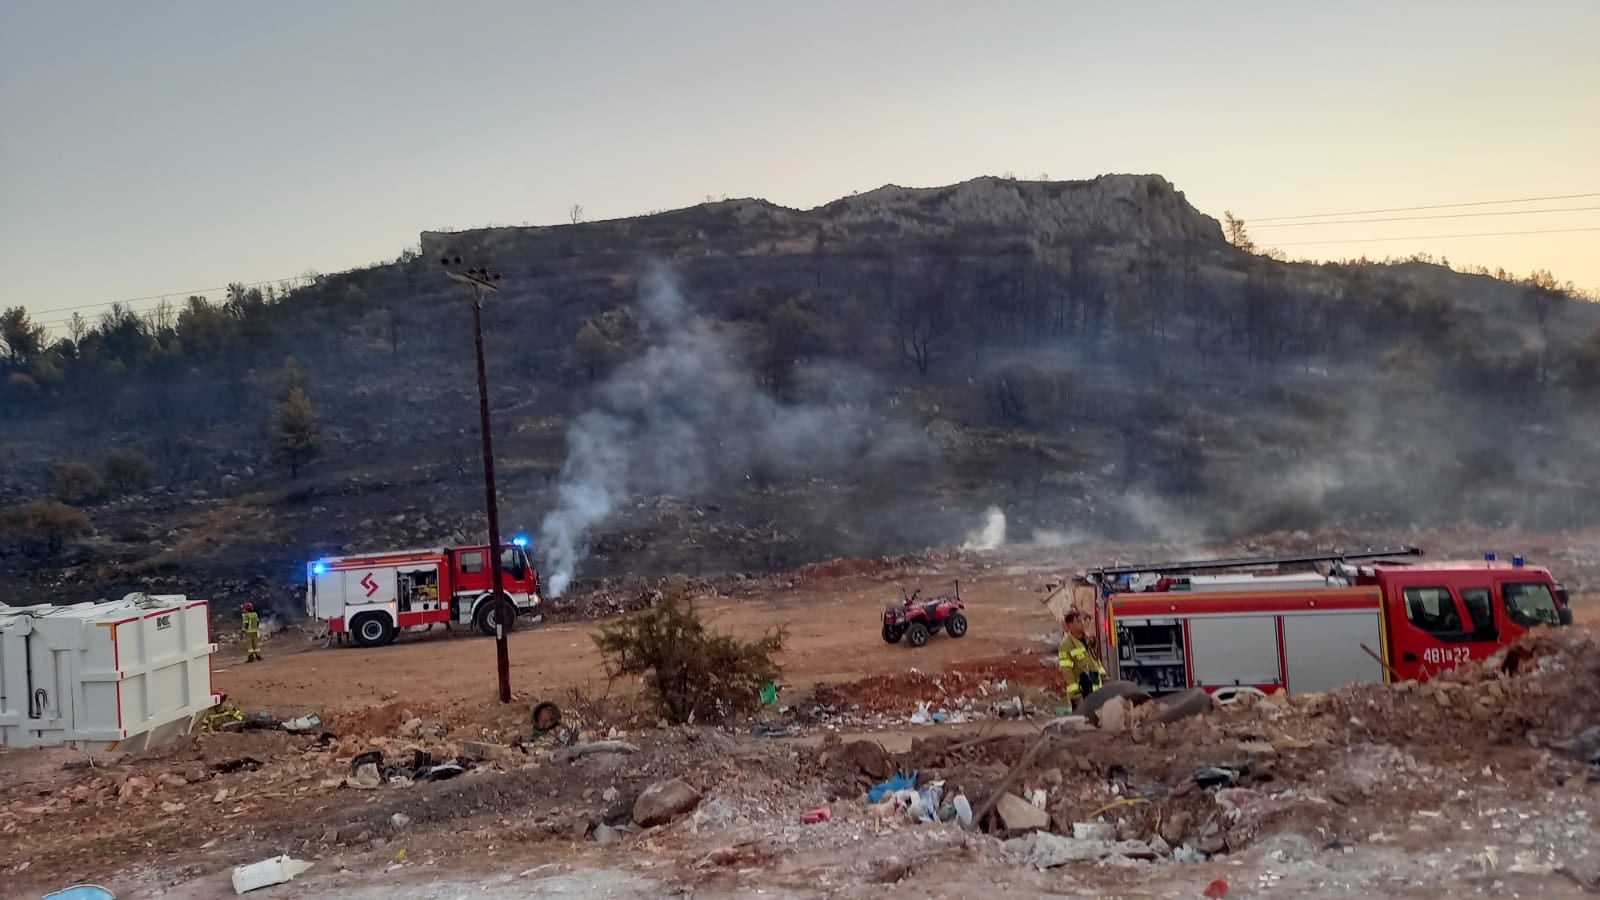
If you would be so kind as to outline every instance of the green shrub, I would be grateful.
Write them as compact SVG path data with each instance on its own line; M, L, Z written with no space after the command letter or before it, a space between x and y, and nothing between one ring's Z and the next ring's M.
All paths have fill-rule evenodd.
M643 675L649 698L659 715L672 723L717 722L759 709L762 684L777 679L781 671L773 657L783 646L788 634L781 628L750 642L708 632L691 603L679 596L670 594L657 608L635 612L604 628L593 639L603 656L609 677Z

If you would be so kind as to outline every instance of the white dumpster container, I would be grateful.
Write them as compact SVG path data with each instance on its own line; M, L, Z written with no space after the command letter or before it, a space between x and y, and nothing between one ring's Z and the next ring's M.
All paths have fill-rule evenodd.
M209 640L208 603L179 596L130 595L122 601L64 606L0 607L0 746L74 746L90 750L140 750L166 743L191 732L199 718L221 698L212 691L210 658L217 646Z

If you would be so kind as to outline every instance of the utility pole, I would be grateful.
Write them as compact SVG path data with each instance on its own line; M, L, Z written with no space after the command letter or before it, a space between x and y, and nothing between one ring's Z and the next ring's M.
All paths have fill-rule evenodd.
M497 292L502 274L489 272L486 266L461 270L462 258L457 256L440 259L448 277L468 286L471 290L483 461L490 551L487 563L490 567L496 641L499 698L502 703L511 703L508 644L508 633L516 614L504 590L501 558L504 552L500 536L488 396L481 321L482 304L485 293Z

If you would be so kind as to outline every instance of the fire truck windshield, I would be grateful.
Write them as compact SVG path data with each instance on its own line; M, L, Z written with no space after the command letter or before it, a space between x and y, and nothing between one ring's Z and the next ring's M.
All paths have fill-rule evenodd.
M515 578L521 578L526 574L528 567L528 562L521 548L512 547L503 549L501 559L502 570L507 574Z
M1503 586L1504 603L1507 614L1512 621L1524 627L1540 625L1560 625L1560 615L1552 593L1546 584L1534 583L1508 583Z

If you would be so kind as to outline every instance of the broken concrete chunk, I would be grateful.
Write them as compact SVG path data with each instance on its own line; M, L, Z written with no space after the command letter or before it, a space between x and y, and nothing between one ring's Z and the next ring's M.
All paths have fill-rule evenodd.
M1001 819L1003 825L1008 832L1017 833L1048 828L1051 819L1048 813L1014 794L1008 793L1001 797L995 808Z
M1104 841L1116 839L1116 829L1109 823L1089 823L1077 822L1072 824L1073 837L1077 840L1097 840Z
M1025 863L1041 869L1050 868L1076 862L1127 859L1149 860L1158 858L1157 850L1147 843L1140 841L1077 840L1045 832L1034 832L1022 837L1004 841L1004 848Z
M694 808L700 802L700 794L683 780L675 778L671 780L653 784L640 794L634 803L633 820L644 828L667 823L673 818Z

